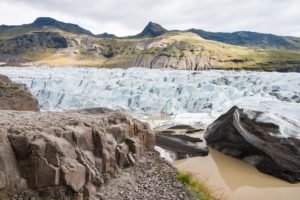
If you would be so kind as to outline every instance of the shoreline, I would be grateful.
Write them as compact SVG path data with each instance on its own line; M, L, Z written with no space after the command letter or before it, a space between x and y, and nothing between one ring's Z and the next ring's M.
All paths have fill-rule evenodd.
M189 172L195 175L197 179L209 188L211 193L216 199L227 200L241 200L262 199L283 200L281 199L297 200L300 194L300 184L292 184L272 176L261 173L248 163L225 155L215 150L211 149L209 155L205 157L195 157L176 161L172 164L180 171Z
M258 68L247 67L241 68L236 67L228 68L224 68L209 66L211 67L207 68L196 70L178 69L168 68L154 68L163 70L164 69L171 70L188 71L192 71L197 72L214 70L229 71L241 71L262 72L269 72L290 73L300 73L300 65L295 66L277 67L273 67L269 69L264 67ZM71 65L57 65L39 64L32 62L27 63L21 62L12 62L14 63L6 62L0 62L0 68L3 67L37 67L58 68L91 68L98 69L103 68L108 69L112 69L119 68L117 67L105 67L101 66L81 65L75 65L77 64ZM120 68L119 69L140 68L150 69L152 68L142 67L132 67L128 66L126 67L119 67Z

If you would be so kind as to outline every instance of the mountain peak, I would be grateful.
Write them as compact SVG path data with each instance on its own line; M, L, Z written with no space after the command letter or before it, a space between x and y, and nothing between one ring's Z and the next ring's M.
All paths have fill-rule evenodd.
M156 23L150 21L141 33L136 36L139 37L154 37L159 36L167 32L168 30L164 28L160 25Z
M157 23L151 21L149 22L148 22L147 26L162 26Z
M48 25L52 26L50 25L55 25L59 23L60 22L55 19L48 17L39 17L32 23L35 25L39 25L41 26Z
M70 32L77 34L84 34L91 35L93 34L89 31L75 24L68 23L62 22L52 18L48 17L39 17L31 24L36 27L51 26L65 31Z

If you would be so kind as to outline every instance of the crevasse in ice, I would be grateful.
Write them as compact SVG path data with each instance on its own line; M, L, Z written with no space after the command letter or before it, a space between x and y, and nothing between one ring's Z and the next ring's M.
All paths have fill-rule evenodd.
M61 110L103 106L135 114L150 115L163 113L176 115L186 113L198 113L208 118L201 121L208 123L235 105L246 109L262 111L266 113L260 117L262 121L275 120L282 124L288 134L294 134L294 128L299 128L300 110L300 73L292 73L261 72L239 71L223 71L219 70L201 71L185 71L135 68L125 69L60 68L32 67L21 68L16 67L0 68L0 73L9 76L13 81L26 84L39 101L42 110ZM295 127L290 129L291 124Z

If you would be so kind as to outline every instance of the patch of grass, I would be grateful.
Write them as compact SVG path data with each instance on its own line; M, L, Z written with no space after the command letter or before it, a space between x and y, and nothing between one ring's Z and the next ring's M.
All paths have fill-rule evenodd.
M98 67L103 65L104 61L103 59L99 58L94 58L84 57L68 56L56 54L56 55L45 56L41 59L36 61L35 63L38 64L53 66L81 66Z
M181 172L179 172L177 176L177 179L185 183L186 185L186 190L196 195L196 197L200 200L214 200L214 198L210 194L208 190L204 184L199 181L195 178L193 176L191 173Z

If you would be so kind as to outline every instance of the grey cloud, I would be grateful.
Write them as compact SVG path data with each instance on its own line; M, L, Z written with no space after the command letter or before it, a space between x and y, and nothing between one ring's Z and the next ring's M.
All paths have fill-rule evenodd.
M293 35L300 36L300 25L297 20L300 7L300 1L296 0L250 0L246 1L236 0L142 0L69 0L62 1L58 0L0 0L0 3L5 2L13 5L21 4L31 8L33 13L36 9L36 15L44 12L51 15L51 12L56 13L55 16L65 16L66 19L72 19L72 23L78 23L84 27L96 33L107 31L120 35L137 33L143 28L148 21L155 21L170 29L176 29L199 28L211 31L220 31L231 32L241 30L245 30L287 35ZM25 16L26 9L15 18ZM2 21L0 17L0 23L10 23Z

